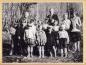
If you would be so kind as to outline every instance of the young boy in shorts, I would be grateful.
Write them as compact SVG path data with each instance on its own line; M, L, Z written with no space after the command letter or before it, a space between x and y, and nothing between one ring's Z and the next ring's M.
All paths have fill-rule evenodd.
M65 29L65 25L61 25L60 27L59 36L59 42L61 50L61 57L63 57L65 55L66 58L68 54L67 49L67 44L69 44L69 38L68 33Z

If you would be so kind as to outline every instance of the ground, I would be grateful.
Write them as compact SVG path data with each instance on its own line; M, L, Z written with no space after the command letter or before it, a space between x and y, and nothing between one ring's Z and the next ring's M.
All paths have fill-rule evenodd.
M77 62L82 63L83 62L82 55L83 57L82 53L78 52L80 53L73 53L70 51L67 58L58 56L56 58L54 57L50 58L52 57L49 57L45 56L45 58L40 58L37 56L32 57L34 58L25 58L22 56L13 56L15 55L9 56L3 56L3 63L79 63Z

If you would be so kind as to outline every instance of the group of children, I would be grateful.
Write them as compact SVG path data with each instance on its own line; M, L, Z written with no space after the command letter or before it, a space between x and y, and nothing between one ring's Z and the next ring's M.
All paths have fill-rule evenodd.
M56 15L52 16L54 17L49 17L52 19L47 18L45 23L41 22L43 21L38 21L37 25L36 26L33 19L32 19L29 21L22 22L22 26L24 27L24 40L26 45L27 43L27 48L26 48L28 52L28 55L25 57L31 58L29 57L33 57L33 47L36 46L38 47L39 54L39 58L44 58L45 56L45 46L47 46L48 52L49 52L51 57L53 57L53 51L54 53L54 57L57 57L57 53L58 47L60 47L61 53L61 57L65 57L63 56L67 57L68 55L69 46L71 43L69 42L73 42L75 47L75 51L78 51L76 50L80 51L80 42L81 34L80 32L81 22L80 18L75 14L77 13L74 13L74 16L71 21L68 19L68 14L66 13L65 15L64 13L63 20L59 25L59 20L54 18L56 18ZM70 25L72 24L72 28L73 27L71 31L68 29L70 29ZM28 18L28 13L26 13L26 19L28 19L27 16ZM76 27L78 26L79 28ZM51 24L50 22L51 20Z

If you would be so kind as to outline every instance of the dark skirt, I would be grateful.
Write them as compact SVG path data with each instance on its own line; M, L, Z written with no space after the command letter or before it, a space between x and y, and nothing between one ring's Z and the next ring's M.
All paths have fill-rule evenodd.
M71 42L75 42L80 41L81 37L81 33L79 32L71 32L70 37L71 37L70 40Z
M47 45L51 47L52 46L57 46L58 34L58 32L52 32L51 34L47 34Z

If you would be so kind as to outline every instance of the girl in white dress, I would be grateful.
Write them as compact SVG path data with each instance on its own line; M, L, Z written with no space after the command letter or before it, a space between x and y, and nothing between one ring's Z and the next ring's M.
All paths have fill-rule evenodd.
M37 31L36 36L38 37L36 37L38 49L39 49L39 58L44 58L44 47L47 41L46 35L44 30L43 32L42 25L43 24L39 24L37 27Z

